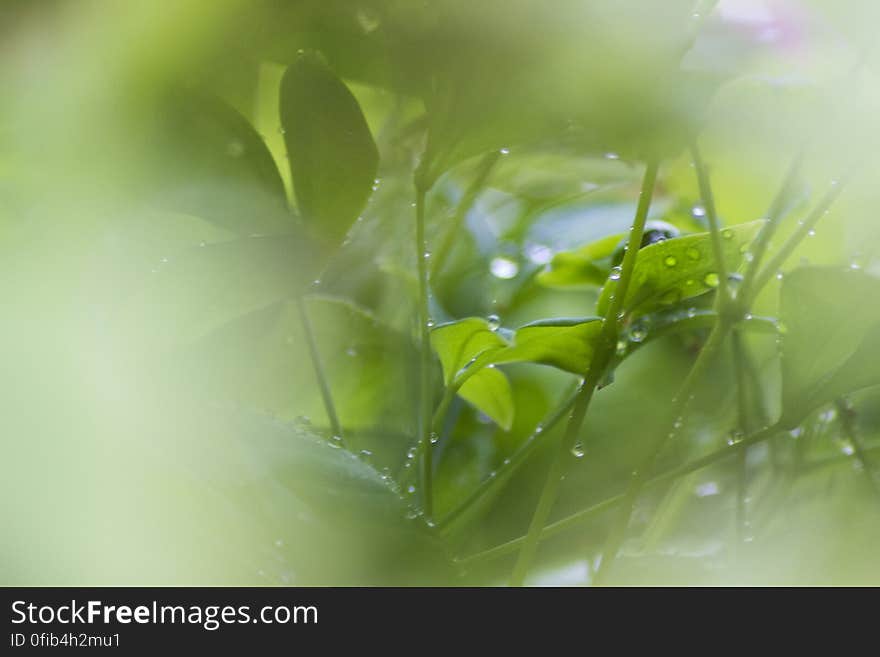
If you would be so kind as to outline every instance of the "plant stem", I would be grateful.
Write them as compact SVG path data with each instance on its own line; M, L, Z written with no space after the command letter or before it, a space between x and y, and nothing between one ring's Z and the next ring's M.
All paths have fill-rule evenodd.
M600 584L605 580L621 546L638 497L647 480L648 474L671 437L675 434L674 430L681 422L681 418L695 390L697 383L713 358L731 328L725 319L719 319L709 336L698 357L672 401L672 414L675 428L656 441L646 457L632 473L629 486L623 497L623 504L606 541L601 564L597 571L595 583Z
M441 243L432 255L431 275L436 276L442 271L457 237L459 236L466 217L484 186L493 168L501 156L500 151L493 151L485 155L478 164L475 176L463 194L458 204Z
M308 346L313 369L318 383L323 403L334 439L344 446L342 430L318 348L314 331L303 296L297 296L296 302L301 322Z
M640 247L658 171L658 162L652 161L647 164L643 179L635 218L630 230L626 249L610 305L603 321L602 331L591 363L584 382L577 394L572 412L565 432L558 445L530 525L526 540L513 571L510 582L511 586L521 586L530 567L540 540L541 533L558 495L562 475L566 468L565 458L569 450L574 446L593 395L616 351L619 316L622 310Z
M804 151L802 150L795 155L771 204L766 216L766 222L750 248L752 259L748 262L742 286L740 292L743 298L748 299L751 288L770 242L776 231L785 213L786 206L792 190L799 176L804 157Z
M720 228L708 173L695 142L691 148L701 196L709 224L713 253L718 270L719 292L716 301L717 319L701 352L672 401L673 429L659 439L649 451L647 456L633 472L624 499L624 503L609 533L603 552L602 560L596 574L595 581L598 585L603 582L609 573L624 539L634 507L648 474L653 468L656 461L682 421L682 417L695 389L696 384L730 330L735 319L728 310L732 304Z
M744 347L740 330L733 330L731 344L736 383L737 409L737 427L739 432L745 432L749 431L748 386L744 360ZM737 542L741 543L745 540L747 523L746 512L746 496L748 483L747 460L747 448L738 446L736 518Z
M840 425L846 437L849 441L853 448L853 454L859 463L867 478L875 495L880 497L880 486L875 477L874 471L866 453L866 450L856 431L853 420L856 412L842 399L837 399L835 403Z
M427 520L431 521L433 510L433 476L432 447L430 437L431 409L432 405L431 374L432 358L430 340L429 286L425 221L425 206L427 189L416 180L416 234L415 241L418 283L418 312L417 319L419 326L419 393L417 434L421 450L421 488L423 512Z
M757 276L750 297L746 299L746 303L750 305L754 298L783 265L802 241L811 234L817 222L824 216L843 190L844 186L844 180L833 180L828 190L817 205L804 220L800 221L795 231L775 254Z
M767 440L783 429L775 425L758 431L742 440L738 445L733 447L727 446L685 464L671 468L647 480L644 486L651 486L674 480L700 470L716 463L738 452L737 446L749 447ZM556 535L604 512L625 501L626 492L608 498L546 526L543 531L544 538ZM516 552L527 540L527 534L479 553L458 559L460 565L466 566L498 558Z
M445 531L464 515L470 507L490 491L505 482L541 443L538 439L541 435L546 435L573 407L577 396L575 392L566 395L567 399L556 408L536 429L498 471L496 477L484 480L475 491L457 507L437 523L439 530ZM740 322L738 329L752 329L764 332L776 332L776 319L753 316ZM711 328L717 320L717 313L711 312L704 316L700 315L694 318L688 318L678 323L694 329ZM656 338L667 334L667 330L662 328L651 332L649 339L637 344L639 348ZM761 410L761 422L766 422L766 412ZM636 352L630 351L626 357Z
M709 172L701 157L697 144L694 142L691 148L692 156L696 171L699 189L709 226L712 247L716 262L719 285L718 291L719 297L719 307L721 311L726 310L731 298L727 268L725 260L719 221L717 215L714 198L709 179Z
M538 425L532 433L509 459L507 463L498 470L495 477L485 479L460 505L446 515L438 524L439 531L446 531L471 508L490 491L508 479L528 457L541 443L538 439L541 435L546 435L572 408L576 399L576 394L570 394L567 400L560 405L548 418Z

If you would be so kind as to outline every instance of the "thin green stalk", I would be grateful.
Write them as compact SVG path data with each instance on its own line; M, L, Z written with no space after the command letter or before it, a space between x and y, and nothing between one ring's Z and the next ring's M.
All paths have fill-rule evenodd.
M574 446L593 395L616 351L619 318L626 296L641 242L659 167L658 162L652 161L647 164L642 183L636 214L628 236L627 247L620 267L619 276L609 308L603 320L602 330L585 380L577 394L573 410L564 434L558 445L540 497L531 521L527 537L512 574L510 584L514 586L521 586L535 556L542 532L558 495L562 475L566 468L565 456Z
M468 509L491 490L500 485L522 464L541 443L537 438L548 433L573 407L577 396L575 392L566 395L566 401L559 405L548 417L537 426L535 431L526 439L518 449L498 471L497 476L483 481L477 489L457 507L438 522L438 527L441 531L449 528L468 511ZM776 319L753 316L739 323L738 328L759 330L763 332L776 331ZM713 312L708 314L682 320L681 324L695 329L702 328L711 328L717 320L717 313ZM639 349L654 339L668 333L666 327L652 332L649 339L636 344ZM766 422L766 412L761 411L761 422ZM632 351L626 355L631 355Z
M624 539L635 504L646 480L656 461L682 421L682 417L693 394L697 383L737 319L728 311L732 302L726 268L721 233L708 171L700 155L698 147L695 142L692 146L692 154L699 188L709 225L713 252L718 270L720 284L716 301L717 319L701 352L672 401L672 411L673 425L672 430L662 436L649 451L648 455L632 474L622 507L609 533L603 552L602 560L596 574L595 583L602 583L609 573Z
M702 203L705 210L709 226L713 252L715 257L719 284L718 292L720 299L719 307L722 311L726 309L731 297L729 286L729 280L722 241L720 226L715 205L714 196L709 179L708 169L702 159L696 141L691 148L692 157L696 172Z
M450 512L437 524L440 531L446 531L482 498L497 486L508 479L527 459L541 443L539 437L547 435L562 418L566 416L574 405L577 395L569 393L567 401L563 402L549 417L541 422L517 450L497 472L495 477L485 479L460 505Z
M501 156L500 151L493 151L485 155L478 164L476 174L462 196L458 204L441 243L434 251L432 255L432 262L431 273L435 276L441 272L447 260L455 241L460 235L466 217L486 183L491 172Z
M440 435L443 425L446 419L446 415L450 406L456 395L459 387L450 385L445 390L443 396L434 413L431 428L432 435Z
M432 449L430 432L432 399L431 376L432 356L430 338L429 288L428 257L425 224L425 207L427 188L416 182L416 234L415 241L418 283L419 365L419 395L417 435L421 450L420 485L424 517L430 522L433 512L433 474Z
M739 432L747 432L749 428L748 387L747 374L745 370L743 341L739 330L733 330L731 344L736 383L737 409L737 427ZM748 483L747 460L747 448L738 445L736 518L737 542L741 543L745 540L747 523L746 510L746 500Z
M758 431L742 440L739 444L732 447L727 446L687 463L671 468L652 477L645 482L645 486L653 486L680 478L714 464L738 452L737 446L749 447L769 439L783 429L775 425ZM555 536L601 514L626 500L626 492L608 498L546 526L543 531L544 537ZM515 553L527 541L527 534L479 553L457 559L457 563L465 567Z
M748 299L752 285L765 256L771 240L775 234L782 219L792 191L800 173L804 157L804 151L802 150L795 155L771 204L766 216L766 221L750 248L751 259L747 266L740 292L743 298Z
M675 432L676 425L680 425L682 416L695 391L697 384L729 332L731 326L721 318L712 330L698 357L672 401L673 430L663 435L653 446L648 454L633 472L618 516L613 524L604 548L601 564L597 571L595 583L600 584L605 580L622 544L637 500L657 459Z
M876 496L880 497L880 486L875 477L874 471L867 455L866 450L861 440L856 431L854 423L854 410L842 399L835 400L835 405L840 425L846 438L852 446L853 450L853 454L864 472L870 484L872 490Z
M749 288L752 295L745 300L750 305L754 298L767 283L781 268L802 241L813 232L816 224L827 212L843 190L845 186L843 181L833 180L829 189L817 205L804 220L800 221L795 231L775 254L757 276L753 286Z
M344 445L342 429L335 406L318 348L314 331L303 296L298 296L296 302L301 322L307 343L313 368L319 387L323 403L328 419L334 440Z

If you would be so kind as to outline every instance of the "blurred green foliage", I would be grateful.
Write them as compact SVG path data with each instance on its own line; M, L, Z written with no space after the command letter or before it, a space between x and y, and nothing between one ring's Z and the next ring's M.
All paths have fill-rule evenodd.
M551 516L556 521L617 495L671 419L670 403L716 320L718 287L736 289L755 254L750 250L791 160L802 157L768 254L778 254L834 178L847 178L840 197L755 296L735 326L740 348L726 341L658 462L659 471L691 461L772 424L780 431L745 454L648 488L639 498L611 583L736 584L877 584L880 529L880 348L877 311L880 230L875 222L880 60L871 44L880 9L870 2L537 0L242 0L114 3L85 1L0 4L0 269L4 525L0 579L4 584L498 584L508 581L512 557L472 557L525 534L566 416L564 405L599 348L600 319L616 286L615 256L634 218L645 161L662 162L649 217L675 229L639 251L611 366L590 406ZM426 522L417 467L418 350L414 185L428 189L426 215L433 347L431 379L434 522ZM527 583L590 584L614 513L603 511L543 540ZM721 281L689 148L696 139L708 166L731 280ZM324 381L343 433L336 437L321 392Z

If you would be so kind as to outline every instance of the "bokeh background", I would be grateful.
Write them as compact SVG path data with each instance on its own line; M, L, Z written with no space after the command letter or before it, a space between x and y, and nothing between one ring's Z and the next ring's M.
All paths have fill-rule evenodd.
M833 177L856 171L846 191L785 267L812 264L853 267L880 276L878 81L880 6L867 0L577 1L236 0L141 2L0 1L0 522L0 581L4 584L498 584L507 580L509 557L461 571L449 557L478 552L525 533L550 455L542 449L452 537L443 541L415 516L404 473L415 430L416 353L412 175L425 141L424 94L455 99L435 134L459 140L427 203L434 321L494 315L511 328L543 317L590 315L599 289L549 290L534 279L555 254L625 230L632 221L645 154L661 152L663 163L651 216L689 232L706 230L695 177L681 135L698 131L723 222L735 224L762 218L794 154L805 151L798 204L781 229L787 235ZM644 496L615 583L736 584L880 584L880 503L876 482L842 441L834 413L824 408L804 421L810 441L793 476L791 437L750 451L747 541L735 538L735 470L719 465ZM374 195L323 273L312 281L308 251L298 244L290 214L237 174L246 146L230 140L208 164L191 148L195 128L168 127L166 107L193 89L222 99L254 127L271 153L295 208L278 110L280 77L301 49L318 49L359 101L381 154ZM618 492L688 369L701 336L694 334L654 341L618 369L614 383L598 393L584 429L587 454L571 463L554 516L562 516ZM530 364L508 366L518 412L509 432L460 401L452 407L456 421L438 447L437 513L451 510L504 463L573 384L572 376ZM669 461L725 441L737 409L729 357L712 369ZM601 517L546 541L530 584L586 584L609 520ZM350 450L327 448L327 422L293 299L303 288ZM880 468L880 392L870 387L851 396L857 432ZM754 337L750 345L762 375L766 415L778 414L779 364L773 337ZM473 204L458 218L455 209L491 151L499 156ZM758 310L775 315L779 285L773 282L758 301ZM847 312L857 315L879 299L854 300Z

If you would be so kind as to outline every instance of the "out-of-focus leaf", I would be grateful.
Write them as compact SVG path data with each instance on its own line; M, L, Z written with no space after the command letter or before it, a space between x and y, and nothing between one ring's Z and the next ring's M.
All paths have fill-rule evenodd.
M431 343L441 362L446 385L451 384L462 369L475 358L489 350L495 350L507 346L507 342L497 333L491 330L487 321L482 318L467 318L462 320L445 324L435 327L431 334Z
M783 424L795 426L810 410L845 393L880 383L880 306L874 301L880 297L880 281L860 271L823 267L799 268L784 278L781 295L781 318L784 324L782 344Z
M720 282L717 265L709 233L700 233L654 243L640 250L622 309L625 313L644 314L705 293L717 287ZM722 232L722 244L726 268L730 272L735 272L742 262L744 253L762 225L764 221L756 221L725 228ZM597 312L602 315L606 312L618 281L609 279L603 289L597 304Z
M212 397L251 407L258 407L286 417L301 416L313 418L316 425L324 422L325 414L297 304L292 301L284 301L226 323L176 357L200 383L199 387ZM400 408L413 408L411 371L416 355L411 341L364 309L344 299L309 294L303 299L314 331L323 367L339 415L347 431L372 431L379 427L384 435L379 444L361 445L370 449L379 458L396 445L391 436L411 430L411 416Z
M393 484L367 462L343 449L336 448L301 424L284 422L260 415L233 409L211 408L211 418L202 417L196 425L171 429L189 438L181 455L197 480L215 493L226 506L222 510L231 520L237 513L270 537L260 564L260 555L240 555L256 563L269 579L283 584L286 575L295 583L351 584L384 581L393 571L401 573L401 584L414 577L425 582L445 569L443 552L423 523L407 518L413 515ZM252 567L252 580L257 582L256 567Z
M370 197L378 166L378 151L357 101L348 89L316 53L303 53L287 70L282 80L280 96L280 113L296 199L301 215L312 233L330 245L339 245Z
M459 389L458 394L490 418L505 431L509 431L513 423L515 410L510 383L506 375L493 367L487 367L482 369L468 379Z
M148 343L166 347L193 341L229 321L303 292L322 255L310 240L292 235L255 237L216 243L190 249L161 264L153 272L145 271L142 287L134 291L121 308L121 320L126 327L125 332L132 336L140 336Z
M261 137L245 118L218 98L186 90L178 90L165 100L161 108L156 144L158 152L147 194L150 201L164 208L200 217L241 235L280 232L290 228L291 217L288 211L286 193L276 163Z
M536 203L558 204L562 200L574 199L618 186L638 182L638 169L603 157L586 157L581 154L543 150L536 152L513 152L510 157L502 158L493 173L491 186Z
M609 268L608 263L597 263L597 261L605 260L611 257L621 240L625 238L625 234L617 234L608 236L584 246L574 251L562 252L555 254L547 270L540 273L537 280L546 287L576 288L598 286L603 284L607 278Z

